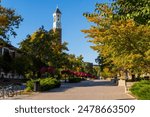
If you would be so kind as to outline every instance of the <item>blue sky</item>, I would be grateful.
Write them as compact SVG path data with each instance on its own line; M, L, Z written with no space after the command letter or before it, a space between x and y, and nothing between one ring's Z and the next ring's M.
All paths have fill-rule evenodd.
M85 12L90 12L94 11L95 5L97 3L110 3L111 0L2 0L2 5L9 8L15 9L17 14L21 15L24 19L20 26L20 28L16 30L17 34L18 34L16 38L15 39L11 38L11 41L14 46L18 47L18 45L17 44L27 37L26 36L26 35L31 34L36 31L39 27L44 26L46 30L50 30L52 27L53 21L53 17L52 15L56 8L58 6L62 13L62 41L68 42L69 53L76 54L74 55L78 56L82 54L84 58L84 61L91 62L95 63L95 58L96 58L98 54L90 48L91 43L87 42L88 39L84 38L85 36L86 35L81 32L82 29L87 29L90 27L90 23L84 18L82 14Z

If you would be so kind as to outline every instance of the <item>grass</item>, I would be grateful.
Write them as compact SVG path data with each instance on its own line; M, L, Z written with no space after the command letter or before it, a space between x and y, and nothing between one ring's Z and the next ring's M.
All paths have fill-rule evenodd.
M150 81L144 80L139 82L138 82L133 85L130 89L130 90L134 96L135 95L138 99L143 100L150 100Z

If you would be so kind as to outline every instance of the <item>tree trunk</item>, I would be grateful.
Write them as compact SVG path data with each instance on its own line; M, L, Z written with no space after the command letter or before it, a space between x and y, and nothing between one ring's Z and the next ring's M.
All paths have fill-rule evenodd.
M135 81L135 74L132 74L132 81Z

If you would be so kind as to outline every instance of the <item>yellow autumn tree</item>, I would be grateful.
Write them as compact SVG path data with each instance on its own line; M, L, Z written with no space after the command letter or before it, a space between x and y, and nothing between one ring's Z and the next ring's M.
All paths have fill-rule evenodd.
M126 20L115 18L117 14L113 7L109 5L105 4L96 4L96 8L94 13L85 13L84 15L87 19L88 21L93 23L93 25L89 28L91 29L82 30L87 36L87 37L92 39L88 40L94 44L95 45L91 47L98 52L101 56L105 58L105 62L110 62L116 66L118 70L120 69L125 71L127 70L133 73L139 73L137 74L146 73L150 73L150 32L150 26L146 25L138 25L131 19L126 19Z

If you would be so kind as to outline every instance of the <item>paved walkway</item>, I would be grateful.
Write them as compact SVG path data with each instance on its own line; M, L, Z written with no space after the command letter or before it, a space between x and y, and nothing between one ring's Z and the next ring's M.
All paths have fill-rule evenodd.
M113 86L113 85L110 81L100 80L89 80L87 81L83 81L79 83L62 83L61 87L59 88L54 89L48 92L40 93L35 93L32 95L20 96L18 96L13 99L17 99L34 100L129 100L134 99L133 97L128 94L125 93L125 88L123 87L117 86Z

